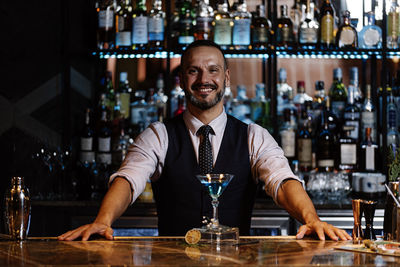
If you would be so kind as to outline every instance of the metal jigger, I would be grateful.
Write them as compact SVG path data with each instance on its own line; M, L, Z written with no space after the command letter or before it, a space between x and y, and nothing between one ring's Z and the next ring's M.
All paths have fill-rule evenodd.
M352 205L354 221L354 225L352 235L353 241L356 242L361 241L363 238L363 233L361 225L362 209L362 208L361 204L363 200L359 199L354 199L356 200L352 200Z
M377 205L377 201L370 201L364 200L362 203L362 211L363 209L366 225L366 226L364 234L364 239L376 240L376 236L374 232L373 225L373 221L375 213L376 205Z
M395 232L397 222L397 218L396 214L397 210L396 204L393 198L389 192L387 192L385 207L384 214L384 240L392 240L396 239ZM389 186L388 186L392 193L396 196L398 196L399 188L399 182L389 182Z

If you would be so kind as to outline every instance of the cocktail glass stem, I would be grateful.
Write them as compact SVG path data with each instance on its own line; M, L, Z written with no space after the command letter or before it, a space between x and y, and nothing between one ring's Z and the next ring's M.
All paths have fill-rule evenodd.
M219 227L218 214L218 208L219 202L217 198L213 198L212 201L213 211L212 228L214 228L214 229Z

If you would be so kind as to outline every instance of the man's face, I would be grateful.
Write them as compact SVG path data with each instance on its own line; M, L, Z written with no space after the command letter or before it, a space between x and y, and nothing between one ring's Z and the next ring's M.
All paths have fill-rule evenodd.
M224 70L224 59L222 54L217 48L205 46L192 48L186 56L185 62L182 62L182 68L181 87L184 89L188 103L200 109L205 110L212 108L218 104L223 105L221 101L224 95L225 86L229 86L230 79L229 78L229 70Z

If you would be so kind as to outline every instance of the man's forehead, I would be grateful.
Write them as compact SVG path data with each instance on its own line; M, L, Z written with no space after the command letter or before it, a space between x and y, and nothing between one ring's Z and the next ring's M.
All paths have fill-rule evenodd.
M224 58L222 54L217 48L208 46L199 46L201 47L197 47L190 49L190 50L186 56L185 61L190 64L195 63L192 61L198 61L198 60L206 62L210 62L211 64L223 66L224 62Z

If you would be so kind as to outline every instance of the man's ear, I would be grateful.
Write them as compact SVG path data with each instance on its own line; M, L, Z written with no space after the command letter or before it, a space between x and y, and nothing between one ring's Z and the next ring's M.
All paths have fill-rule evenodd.
M230 87L230 71L228 68L225 72L225 85L226 87Z

